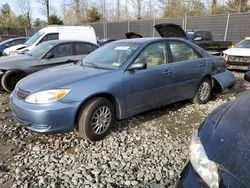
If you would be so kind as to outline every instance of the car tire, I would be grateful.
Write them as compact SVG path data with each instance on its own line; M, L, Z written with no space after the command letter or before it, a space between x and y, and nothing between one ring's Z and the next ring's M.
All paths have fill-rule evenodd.
M211 94L212 90L212 86L211 81L209 78L206 77L202 79L198 87L195 95L193 99L193 103L199 104L203 104L209 101Z
M2 76L1 81L1 85L5 91L10 92L14 90L15 86L19 80L21 80L24 76L25 78L25 73L24 73L20 71L8 71Z
M114 122L115 118L115 112L114 107L110 100L106 98L102 97L98 97L91 100L85 105L82 108L78 116L78 120L77 125L78 123L77 129L78 127L79 136L84 138L90 141L98 141L103 139L109 132Z

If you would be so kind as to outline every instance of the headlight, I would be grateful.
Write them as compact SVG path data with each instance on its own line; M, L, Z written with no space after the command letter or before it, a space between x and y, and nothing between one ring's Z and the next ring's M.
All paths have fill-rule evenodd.
M70 92L70 89L55 89L53 90L48 90L35 93L30 95L25 98L25 102L30 103L40 104L44 104L51 103L57 101L61 99L65 96Z
M191 141L189 148L189 153L190 161L194 169L209 187L214 188L219 188L219 182L218 169L216 163L213 163L215 162L209 160L205 151L198 137L198 132L195 132L195 133L192 138Z

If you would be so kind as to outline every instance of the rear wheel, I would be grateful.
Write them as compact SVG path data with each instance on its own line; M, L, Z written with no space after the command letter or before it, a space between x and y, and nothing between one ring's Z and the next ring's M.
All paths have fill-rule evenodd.
M210 98L212 89L212 85L210 79L208 78L203 78L200 83L197 90L195 95L193 99L193 102L199 104L203 104L207 102L208 102L209 98Z
M78 123L78 131L80 136L89 140L90 141L98 141L102 139L109 133L110 129L114 122L115 116L114 108L112 103L107 99L102 97L98 97L91 100L82 108L79 114Z
M1 80L1 84L4 90L8 92L10 92L14 90L15 86L19 80L21 80L24 76L25 78L25 73L24 73L20 71L8 71L2 76Z

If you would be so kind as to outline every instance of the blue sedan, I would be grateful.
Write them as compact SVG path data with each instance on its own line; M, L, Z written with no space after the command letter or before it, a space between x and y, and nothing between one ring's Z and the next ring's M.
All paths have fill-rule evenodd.
M15 45L22 44L24 44L28 39L28 37L20 37L16 38L12 38L4 41L0 43L0 56L4 55L2 54L5 49Z
M92 53L82 60L77 63L44 70L31 75L21 80L17 85L11 96L11 106L14 118L28 129L42 133L55 133L69 131L76 129L81 137L86 138L91 141L97 141L103 139L108 133L116 118L121 119L155 108L182 100L191 99L196 103L206 103L209 99L213 89L218 89L222 90L233 85L235 81L233 74L226 70L226 66L222 57L212 57L205 51L191 42L183 39L173 38L142 38L140 39L133 39L116 41L106 45Z
M250 188L250 134L249 117L250 111L249 107L250 103L250 92L246 92L245 94L236 100L224 104L217 108L208 116L195 133L191 139L191 142L189 148L189 160L182 172L180 178L177 183L176 188L198 188L202 187L221 188ZM250 72L245 73L245 80L250 81Z

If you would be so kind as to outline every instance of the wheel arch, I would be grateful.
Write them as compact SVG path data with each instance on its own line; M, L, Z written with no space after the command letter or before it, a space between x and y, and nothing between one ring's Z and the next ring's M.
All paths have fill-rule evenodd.
M111 101L112 105L113 104L117 120L118 119L120 119L121 115L121 110L120 105L116 97L113 95L109 93L99 93L95 94L87 98L83 101L81 103L78 107L76 112L75 115L74 120L74 124L75 126L79 117L79 114L81 110L87 103L88 102L93 99L95 98L102 97L106 98Z

